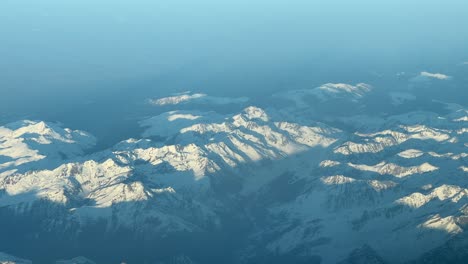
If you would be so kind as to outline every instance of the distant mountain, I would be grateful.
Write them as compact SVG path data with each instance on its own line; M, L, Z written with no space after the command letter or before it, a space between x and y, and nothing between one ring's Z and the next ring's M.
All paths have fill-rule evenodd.
M33 263L31 261L19 258L13 256L0 252L0 264L29 264Z
M96 263L84 257L78 257L68 260L60 260L55 262L55 264L96 264Z
M364 83L360 83L355 85L340 83L328 83L316 88L309 89L293 90L273 95L277 97L293 101L298 108L310 107L313 99L317 99L322 102L335 99L342 99L349 100L355 102L364 97L368 93L372 91L372 87L369 85Z
M177 94L167 97L152 99L149 100L150 103L156 106L166 106L184 104L188 103L203 104L223 105L230 104L242 104L248 102L249 98L245 97L235 98L221 97L211 96L201 93L197 93L186 92Z

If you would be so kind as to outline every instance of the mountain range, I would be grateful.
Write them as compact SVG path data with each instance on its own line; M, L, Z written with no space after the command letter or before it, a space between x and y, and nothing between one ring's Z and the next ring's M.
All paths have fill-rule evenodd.
M121 263L461 263L468 258L466 231L468 224L468 110L465 106L420 98L416 92L384 93L368 84L328 84L316 88L295 90L275 94L258 105L245 98L228 99L188 93L150 100L157 107L175 107L166 113L142 119L139 124L145 130L138 138L125 140L108 149L95 151L96 138L86 132L70 129L59 123L25 120L0 126L0 252L0 263ZM233 113L197 110L199 104L219 106L234 104L240 109ZM185 110L176 109L182 102ZM382 101L376 104L376 95Z

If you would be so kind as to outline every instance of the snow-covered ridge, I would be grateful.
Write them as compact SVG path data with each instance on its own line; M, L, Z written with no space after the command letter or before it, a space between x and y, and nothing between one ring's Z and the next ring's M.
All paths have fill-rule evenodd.
M438 168L428 163L425 163L418 166L407 167L403 167L396 164L390 163L382 162L373 166L357 164L348 163L349 166L362 171L366 171L375 172L381 175L388 174L400 178L406 177L415 174L421 174L434 171L438 169Z
M144 120L140 122L140 126L146 128L142 135L144 137L152 137L156 136L161 137L167 137L175 135L181 132L182 129L195 124L212 122L225 119L225 116L212 112L186 111L170 111L157 116L152 117Z
M409 80L411 82L414 84L421 83L427 83L433 81L448 81L452 79L452 76L440 73L433 73L425 71L420 72L420 73Z
M326 101L332 99L346 99L352 101L357 101L362 98L373 89L370 85L363 83L359 83L355 85L340 83L328 83L321 86L312 89L308 89L294 90L276 94L273 97L294 102L297 108L305 108L311 106L311 102L307 101L312 97L317 99L320 101Z
M437 198L440 201L450 200L451 202L456 203L468 195L468 189L462 189L461 187L457 186L442 185L440 187L433 189L430 193L425 195L420 193L414 193L408 196L398 199L396 202L415 208L418 208L423 206L433 199Z
M302 126L297 124L285 122L276 122L262 109L255 107L247 107L239 114L224 117L216 116L210 120L215 123L201 122L204 117L178 123L172 134L165 131L161 132L161 127L167 127L161 122L170 122L166 115L162 118L158 117L158 121L153 120L144 124L151 125L143 135L168 135L176 136L175 141L181 144L189 144L194 143L209 153L215 154L231 166L249 161L256 161L264 159L277 158L301 152L317 146L326 147L336 142L341 135L339 130L328 127L322 123L315 126ZM216 120L221 121L216 124Z
M0 127L0 174L5 171L9 170L16 171L21 165L26 165L43 160L45 164L61 163L64 159L68 159L82 155L86 149L94 146L96 139L85 132L77 130L72 130L67 128L63 129L59 124L25 120L13 123ZM28 168L33 169L34 167Z
M271 209L273 218L280 217L281 221L275 225L273 220L270 226L276 227L264 231L267 247L272 252L299 252L306 245L318 245L308 249L313 253L325 257L321 260L325 263L336 263L353 252L349 249L363 246L367 244L375 245L375 253L390 263L402 263L418 256L428 250L444 244L450 236L462 233L466 230L464 207L467 201L466 180L466 138L462 132L467 125L458 119L465 115L464 110L457 106L450 110L449 115L441 116L434 113L416 112L376 119L370 124L367 117L351 117L362 122L363 130L348 136L348 140L332 146L335 155L328 155L314 166L304 165L296 169L289 169L291 174L311 176L306 188L310 192L300 192L294 201L281 204ZM382 239L375 234L386 234L385 244L381 246ZM435 242L429 244L419 242L427 239ZM414 250L412 243L419 243L418 250ZM393 256L395 251L402 252L398 257ZM289 223L281 218L287 216Z
M350 183L355 181L355 179L341 175L335 175L337 176L332 176L324 177L320 180L322 180L324 184L329 185L336 185Z
M387 148L401 144L412 139L421 140L432 140L437 142L452 141L456 140L455 134L459 131L452 131L433 128L422 125L407 126L401 125L398 130L386 130L375 133L366 134L358 133L354 134L360 138L359 142L349 141L344 144L335 150L335 152L345 155L349 155L353 153L375 153L383 151Z
M421 77L425 77L437 79L442 80L447 80L451 78L450 76L444 74L438 73L433 73L422 71L420 74Z
M207 96L206 94L196 93L192 94L182 94L173 96L150 100L150 103L160 106L170 105L174 105L189 101L198 99L203 98Z
M424 155L426 155L437 158L449 158L455 160L460 160L468 157L468 153L462 153L458 154L450 153L446 153L440 154L432 151L426 152L420 150L414 149L408 149L406 150L401 152L397 154L399 156L406 159L411 159L418 158Z
M325 100L331 98L337 97L348 96L355 100L363 97L364 95L372 90L372 88L370 85L363 83L359 83L355 85L346 84L340 83L329 83L321 86L315 89L314 88L314 92L321 100Z
M181 94L177 94L172 96L154 99L150 99L149 102L154 105L159 106L178 105L184 103L211 104L215 105L236 104L240 104L248 102L250 98L244 97L236 98L222 97L210 96L203 93L198 93L186 92Z
M222 173L225 169L234 170L241 165L245 166L252 162L274 159L279 159L317 147L325 148L339 140L342 132L321 124L312 127L285 122L274 122L263 109L255 107L246 107L241 113L219 119L221 123L190 123L204 120L201 115L173 112L158 117L159 122L175 122L183 120L191 121L180 123L174 131L165 131L167 136L172 135L173 144L162 146L147 140L128 140L117 145L112 149L82 157L77 161L66 163L52 169L44 169L25 172L12 172L0 179L0 188L5 193L0 198L0 205L4 207L19 208L29 207L44 200L70 208L72 217L77 218L84 224L90 219L111 217L109 208L118 208L122 210L117 218L118 224L134 228L151 218L157 217L161 222L159 229L165 232L180 230L196 230L200 228L198 221L217 222L216 217L210 208L201 202L197 202L196 197L205 195L211 191L209 175ZM141 207L128 207L131 203L148 205L156 203L162 206L140 213L137 219L131 218ZM177 211L178 206L186 206L185 197L192 197L191 206ZM190 219L192 207L198 208L199 218ZM172 206L172 210L161 209ZM150 135L156 129L146 133Z

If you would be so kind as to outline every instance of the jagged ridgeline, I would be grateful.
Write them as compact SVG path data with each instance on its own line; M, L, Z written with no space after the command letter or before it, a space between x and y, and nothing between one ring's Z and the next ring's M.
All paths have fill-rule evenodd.
M122 263L427 263L429 259L442 263L467 260L465 232L468 223L467 136L468 109L460 105L440 103L437 111L428 111L415 102L415 95L387 94L379 112L369 103L379 91L366 84L326 84L318 88L290 91L272 96L265 107L246 106L254 103L245 98L228 99L188 93L151 100L155 107L177 107L181 104L212 105L237 104L241 110L231 114L212 111L177 109L139 122L145 130L139 139L130 139L98 152L91 152L97 139L85 132L65 128L60 124L35 121L21 121L0 127L0 252L0 262L27 263ZM341 114L329 107L334 104L341 104ZM410 109L411 103L416 105L413 110L401 112L399 108Z

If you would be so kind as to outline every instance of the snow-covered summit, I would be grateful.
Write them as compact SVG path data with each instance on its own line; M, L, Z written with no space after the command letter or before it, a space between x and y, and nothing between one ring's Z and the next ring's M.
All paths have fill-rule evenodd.
M26 120L13 123L0 127L0 173L5 171L14 170L25 167L25 170L41 167L33 164L41 161L50 165L59 163L63 161L83 154L85 150L94 146L96 139L88 133L77 130L72 130L68 128L62 128L60 124Z
M364 95L372 90L372 88L370 85L363 83L359 83L355 85L346 84L342 83L328 83L314 89L314 94L322 100L326 100L332 98L345 97L349 97L354 100L356 100L363 97Z
M150 100L151 103L158 106L172 105L176 105L182 103L191 101L202 98L206 98L207 94L198 93L194 93L186 92L188 93L184 93L172 96L155 99Z
M313 102L313 98L321 102L327 101L333 99L343 99L351 101L356 102L361 99L373 89L371 85L363 83L359 83L355 85L348 84L342 83L327 83L312 89L306 89L294 90L281 93L273 95L277 98L284 99L294 102L296 107L301 108L310 107Z
M150 103L156 106L163 106L176 105L188 103L201 104L221 105L234 104L242 104L248 102L250 98L244 97L235 98L223 97L212 96L202 93L185 92L180 94L176 94L172 96L154 99L149 100Z

